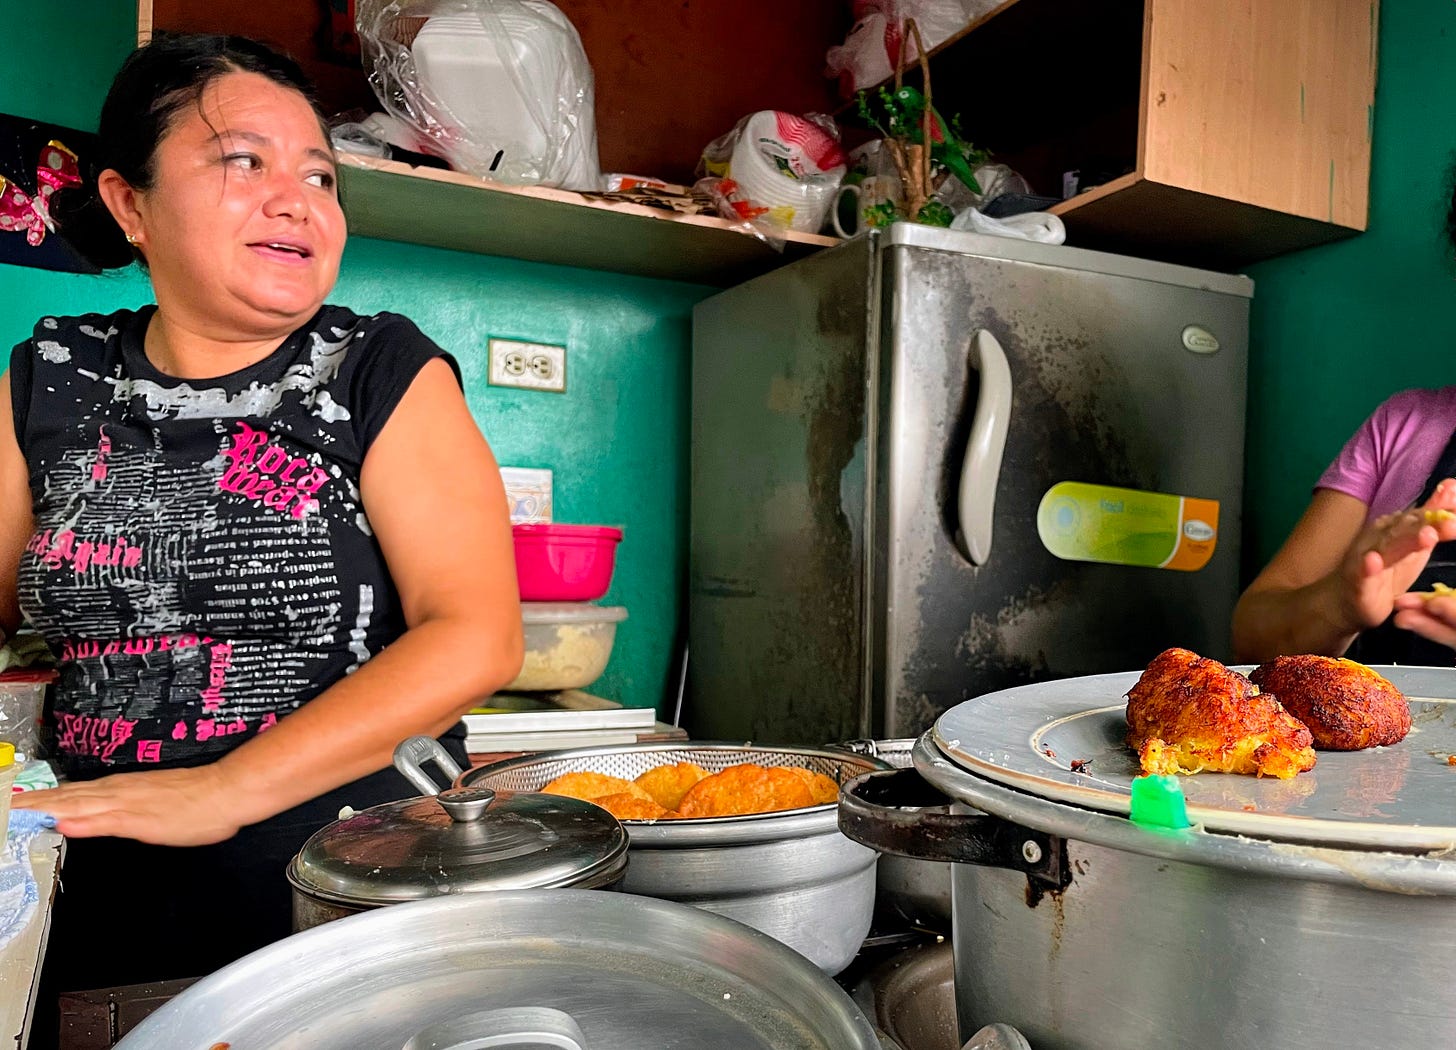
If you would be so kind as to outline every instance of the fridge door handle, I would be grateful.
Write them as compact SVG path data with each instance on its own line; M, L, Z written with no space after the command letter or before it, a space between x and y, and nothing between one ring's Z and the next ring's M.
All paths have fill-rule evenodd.
M981 328L973 337L970 357L972 365L980 374L979 391L963 462L958 491L956 543L962 553L973 565L982 566L988 561L991 549L995 499L1012 405L1012 385L1009 365L1004 349L989 331Z

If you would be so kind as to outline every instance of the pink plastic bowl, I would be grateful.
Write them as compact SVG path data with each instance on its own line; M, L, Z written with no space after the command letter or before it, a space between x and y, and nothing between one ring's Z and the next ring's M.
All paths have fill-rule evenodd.
M610 585L614 567L615 549L623 535L621 529L605 526L551 524L522 524L513 526L515 556L521 600L533 602L573 602L594 601L604 596Z

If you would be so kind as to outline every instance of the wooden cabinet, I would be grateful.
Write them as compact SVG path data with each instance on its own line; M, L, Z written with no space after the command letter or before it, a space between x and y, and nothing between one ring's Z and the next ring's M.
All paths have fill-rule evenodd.
M1377 27L1375 0L1007 0L934 50L931 63L936 103L945 115L960 112L967 135L1026 176L1037 193L1060 198L1064 171L1080 171L1083 191L1055 205L1075 245L1227 269L1359 232L1366 224ZM604 4L597 0L555 0L577 27L596 74L598 131L603 169L688 180L701 147L747 112L763 108L849 112L822 71L825 51L848 30L848 0L680 0L672 5ZM833 241L796 234L780 256L716 218L661 219L642 209L607 208L565 191L527 190L374 162L345 171L345 191L364 205L352 228L361 234L661 276L727 284ZM300 58L333 110L373 104L360 68L328 58L318 45L326 0L140 0L140 28L241 32L281 45ZM582 236L567 237L575 214ZM552 232L533 239L532 224Z
M931 64L934 93L944 110L961 110L968 134L1026 175L1038 192L1060 196L1062 173L1081 170L1083 191L1053 208L1066 222L1072 244L1233 270L1270 256L1352 235L1366 227L1376 61L1377 5L1371 0L1009 0L935 50Z

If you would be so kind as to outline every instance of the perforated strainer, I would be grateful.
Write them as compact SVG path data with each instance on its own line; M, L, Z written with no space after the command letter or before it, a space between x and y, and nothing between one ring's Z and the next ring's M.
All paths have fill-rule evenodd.
M595 772L631 781L654 766L692 761L712 774L742 763L782 767L801 767L828 776L838 784L870 770L887 768L887 764L875 757L808 748L759 746L733 743L660 744L595 747L510 759L475 768L462 776L461 784L516 791L538 791L555 778L571 772ZM647 821L624 820L635 840L644 832L697 838L709 830L768 826L792 834L805 830L836 826L835 803L800 809L738 816ZM712 834L713 841L728 841L719 834ZM751 837L761 841L761 833Z
M625 892L691 904L748 924L786 943L830 973L837 973L854 957L870 927L873 911L877 854L841 834L835 803L799 809L729 817L622 821L629 837L629 861L622 888ZM463 786L532 792L565 773L591 771L631 780L656 765L691 761L713 774L740 763L806 768L842 783L867 771L890 768L876 757L820 749L695 742L584 748L512 759L476 768L456 780Z

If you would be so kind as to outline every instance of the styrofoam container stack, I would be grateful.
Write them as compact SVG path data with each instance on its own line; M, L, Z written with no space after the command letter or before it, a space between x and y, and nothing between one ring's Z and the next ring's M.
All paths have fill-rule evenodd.
M601 182L594 111L594 81L574 28L557 7L539 0L522 0L521 4L491 7L476 14L441 15L428 18L410 47L419 84L447 111L460 140L445 144L452 166L507 183L552 185L584 190L599 189Z

